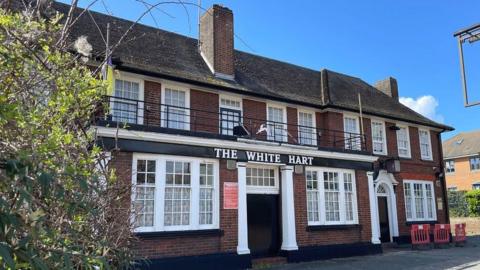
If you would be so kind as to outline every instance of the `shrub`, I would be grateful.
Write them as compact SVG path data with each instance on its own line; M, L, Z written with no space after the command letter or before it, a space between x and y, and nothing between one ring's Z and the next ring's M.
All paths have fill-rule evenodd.
M469 214L468 208L468 204L466 200L465 193L464 191L448 191L448 203L450 215L454 217L467 217Z
M472 191L468 191L465 195L466 200L468 204L468 211L470 216L474 216L476 217L480 216L480 190L470 190Z

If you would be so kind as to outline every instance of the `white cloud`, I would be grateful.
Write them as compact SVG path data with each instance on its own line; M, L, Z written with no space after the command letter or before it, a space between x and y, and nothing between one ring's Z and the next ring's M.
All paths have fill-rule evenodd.
M399 101L404 105L424 116L435 121L442 123L445 121L443 115L439 114L437 111L439 104L438 100L434 97L430 95L425 95L427 96L422 96L415 99L410 97L400 97Z

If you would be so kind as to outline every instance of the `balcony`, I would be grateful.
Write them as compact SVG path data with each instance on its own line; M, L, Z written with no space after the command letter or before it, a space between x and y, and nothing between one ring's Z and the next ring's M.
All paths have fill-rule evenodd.
M109 96L105 96L103 105L96 118L96 125L101 126L126 128L127 129L181 135L221 139L235 141L261 141L275 144L294 145L316 148L322 150L334 150L343 152L368 153L366 149L366 137L362 134L298 125L253 118L242 117L240 111L217 107L210 110L200 110L177 106Z

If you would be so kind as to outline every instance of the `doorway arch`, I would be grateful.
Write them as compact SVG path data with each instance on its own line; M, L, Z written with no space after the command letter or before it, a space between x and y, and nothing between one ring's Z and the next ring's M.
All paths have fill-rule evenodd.
M375 190L377 201L377 205L378 223L378 235L382 236L382 231L383 233L382 242L393 242L393 239L398 236L397 202L396 197L394 186L398 184L393 175L389 173L388 174L385 170L381 170L375 182ZM388 229L388 237L384 235Z

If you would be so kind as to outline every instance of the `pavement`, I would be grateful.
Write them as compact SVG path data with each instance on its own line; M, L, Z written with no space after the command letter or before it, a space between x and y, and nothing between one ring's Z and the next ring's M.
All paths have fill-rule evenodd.
M480 269L480 236L469 237L464 247L455 247L453 244L449 247L437 249L416 250L412 250L410 245L406 245L386 248L383 254L368 256L352 257L302 263L293 263L267 268L269 270L331 270L386 269L390 270L405 269L420 269L424 270L435 269L447 269L462 270L466 269L471 270L476 269Z

